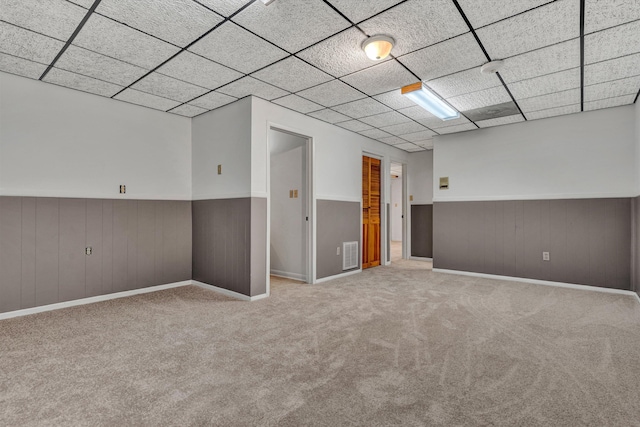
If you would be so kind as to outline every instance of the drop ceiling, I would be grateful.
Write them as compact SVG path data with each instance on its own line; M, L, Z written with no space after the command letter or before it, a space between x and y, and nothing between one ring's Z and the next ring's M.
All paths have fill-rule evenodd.
M640 0L516 0L403 0L276 0L269 7L257 0L0 0L0 71L10 73L191 118L248 96L252 95L410 152L431 149L433 136L636 103L640 87ZM462 113L460 119L443 122L400 95L399 87L421 80ZM387 34L397 39L391 57L377 64L367 59L360 47L363 40L375 34ZM504 59L504 68L496 75L483 75L479 70L483 62ZM491 117L477 112L497 111L504 105L515 106L514 114Z

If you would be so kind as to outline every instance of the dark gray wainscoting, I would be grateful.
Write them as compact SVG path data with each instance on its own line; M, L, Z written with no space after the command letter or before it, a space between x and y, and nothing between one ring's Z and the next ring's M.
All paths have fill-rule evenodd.
M324 200L319 199L316 206L317 220L317 241L316 250L317 254L316 273L316 278L319 279L343 273L343 265L342 248L343 242L358 241L361 252L360 232L361 214L360 202ZM340 247L340 256L335 250ZM360 259L358 265L362 264Z
M439 268L597 286L630 290L631 286L631 199L575 199L567 200L498 201L476 202L434 202L434 267ZM550 261L542 261L542 251L550 252Z
M433 258L433 205L411 205L411 256L429 258Z
M0 312L10 311L191 279L191 201L116 200L15 197L2 196L0 200ZM84 249L90 245L93 254L87 256Z
M194 280L250 296L264 294L266 290L266 198L236 198L232 199L202 200L193 202L193 276Z

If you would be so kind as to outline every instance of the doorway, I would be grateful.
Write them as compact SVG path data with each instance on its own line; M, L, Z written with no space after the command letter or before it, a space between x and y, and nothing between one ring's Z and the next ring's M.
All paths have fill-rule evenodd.
M403 190L404 186L403 165L400 163L392 162L390 166L390 198L389 227L390 255L388 259L391 263L399 261L403 258L403 241L405 222Z
M362 269L379 266L381 262L381 160L363 155L362 160L362 222L363 226L362 239Z

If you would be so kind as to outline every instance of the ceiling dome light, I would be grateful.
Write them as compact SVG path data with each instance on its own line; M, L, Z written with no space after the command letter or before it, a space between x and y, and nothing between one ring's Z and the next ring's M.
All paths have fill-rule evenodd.
M481 73L484 74L493 74L497 72L502 68L504 64L504 60L495 60L485 63L481 68Z
M384 59L389 55L395 43L394 39L388 36L382 35L376 35L365 40L362 44L362 48L368 57L368 58L372 60L377 61Z

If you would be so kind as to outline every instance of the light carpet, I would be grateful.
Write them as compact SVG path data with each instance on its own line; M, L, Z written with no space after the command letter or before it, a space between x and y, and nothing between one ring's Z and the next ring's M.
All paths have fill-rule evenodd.
M0 321L0 425L229 425L336 426L507 425L511 426L562 425L627 426L640 424L640 305L634 297L434 273L419 262L399 261L391 267L380 267L352 276L314 286L273 278L271 298L251 303L238 301L192 286L185 287L13 319Z

